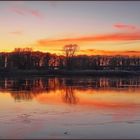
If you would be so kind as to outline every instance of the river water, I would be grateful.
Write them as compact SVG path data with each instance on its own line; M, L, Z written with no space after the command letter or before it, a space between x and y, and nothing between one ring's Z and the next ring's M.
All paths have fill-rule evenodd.
M88 138L95 139L121 139L128 138L135 139L140 138L140 132L139 134L140 126L140 77L71 77L16 77L12 78L5 77L0 79L0 139L2 138L27 139L32 138L36 139L40 138L65 139L84 139Z

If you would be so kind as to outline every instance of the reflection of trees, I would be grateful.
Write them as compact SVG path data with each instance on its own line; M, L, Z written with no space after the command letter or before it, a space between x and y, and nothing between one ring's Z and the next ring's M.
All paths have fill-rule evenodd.
M56 92L56 90L63 90L63 100L68 103L77 103L77 99L76 99L74 91L75 89L81 91L83 91L89 89L89 88L95 90L104 90L108 91L115 90L123 90L130 91L128 90L135 91L137 88L139 91L140 87L140 77L122 78L117 77L117 78L97 77L92 77L82 78L78 77L72 78L58 78L54 77L44 78L39 77L33 78L23 78L19 77L21 78L1 78L0 81L0 91L5 92L10 92L12 96L13 97L17 100L30 100L37 96L38 95L45 92L45 93Z
M37 93L25 92L11 92L11 96L16 100L18 101L21 100L31 100L38 95Z
M54 92L58 89L63 89L64 87L64 79L62 78L31 78L33 79L27 78L21 78L22 77L13 79L8 78L0 79L0 91L5 92L10 92L12 96L13 97L17 100L30 100L37 96L38 95L45 92L46 93L50 93L51 91L55 91Z
M78 87L85 88L83 87L87 88L89 87L95 89L106 89L111 88L109 89L113 88L120 89L124 88L125 89L129 87L132 88L138 88L140 84L140 77L132 77L126 78L116 77L112 78L102 77L96 77L92 78L91 77L87 78L74 78L71 83L71 80L70 82L66 82L67 87L68 86L70 85L73 86L71 85Z
M67 86L66 88L65 86L64 92L62 96L64 102L71 104L76 104L78 101L77 97L75 95L74 90L72 86Z

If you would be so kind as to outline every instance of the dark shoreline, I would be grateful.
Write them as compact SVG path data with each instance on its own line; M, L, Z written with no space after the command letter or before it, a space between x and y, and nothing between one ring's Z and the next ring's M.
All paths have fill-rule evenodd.
M139 71L135 71L119 70L11 70L13 71L9 70L1 70L0 72L0 76L140 76L140 72Z

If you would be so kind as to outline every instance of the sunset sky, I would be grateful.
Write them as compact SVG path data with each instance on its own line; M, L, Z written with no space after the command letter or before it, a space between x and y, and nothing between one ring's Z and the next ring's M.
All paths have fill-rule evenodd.
M32 47L34 51L35 50L60 54L62 53L62 47L67 44L73 43L79 45L80 49L78 53L81 54L119 54L140 55L140 1L125 1L121 2L117 1L77 1L0 1L0 51L12 51L16 48Z

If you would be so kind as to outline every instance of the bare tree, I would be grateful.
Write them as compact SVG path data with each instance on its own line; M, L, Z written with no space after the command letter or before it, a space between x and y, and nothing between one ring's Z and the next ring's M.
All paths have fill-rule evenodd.
M78 45L76 44L67 44L69 45L65 45L63 49L64 52L66 57L66 67L67 69L71 69L72 67L72 59L75 53L78 49Z
M64 52L66 57L73 57L78 48L78 45L76 44L67 44L69 45L65 45L63 49Z

